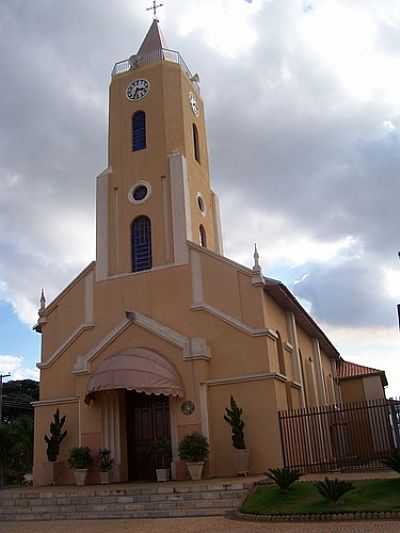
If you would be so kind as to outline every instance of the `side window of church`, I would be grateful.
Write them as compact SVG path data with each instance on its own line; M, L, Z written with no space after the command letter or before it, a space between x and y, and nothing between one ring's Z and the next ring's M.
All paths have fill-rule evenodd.
M194 156L196 160L196 161L200 163L200 153L199 136L197 127L194 123L193 125L193 140Z
M133 115L132 120L132 151L137 151L142 150L146 148L146 114L142 111L138 111Z
M151 233L151 222L149 218L145 216L140 216L132 223L131 230L132 252L132 268L133 272L138 272L151 269L152 267L152 256Z
M206 248L207 246L207 240L206 231L203 225L200 225L199 229L200 243L201 246Z

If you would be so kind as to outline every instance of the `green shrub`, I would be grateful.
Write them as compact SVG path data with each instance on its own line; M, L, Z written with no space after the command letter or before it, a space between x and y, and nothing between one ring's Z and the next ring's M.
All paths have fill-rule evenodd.
M86 469L92 464L93 460L90 454L90 449L87 447L76 447L71 449L68 461L70 467L76 470L82 469Z
M97 460L98 461L99 469L102 472L108 472L112 470L113 460L111 457L111 452L109 449L103 448L105 449L100 449L99 452Z
M54 421L50 423L50 438L46 434L44 438L47 444L47 454L49 462L56 462L58 456L60 451L60 445L63 440L67 434L67 431L63 431L63 427L65 422L66 417L64 416L60 419L60 413L58 408L54 416Z
M297 470L286 468L278 468L276 469L269 469L265 474L268 478L272 480L278 485L282 492L287 492L293 483L300 479L302 474Z
M227 423L230 424L232 432L232 438L233 448L241 450L246 448L244 437L244 422L242 419L243 410L239 408L236 402L231 395L230 402L230 408L226 408L224 418Z
M329 501L336 503L343 495L350 491L354 489L354 485L350 482L336 479L332 480L325 478L325 480L315 483L315 486L319 492L323 497Z
M208 456L209 452L209 445L206 437L196 431L195 433L186 436L181 442L179 446L179 455L181 459L190 462L201 462L206 460Z
M384 465L397 472L400 473L400 450L397 449L393 451L391 455L382 460L382 462Z

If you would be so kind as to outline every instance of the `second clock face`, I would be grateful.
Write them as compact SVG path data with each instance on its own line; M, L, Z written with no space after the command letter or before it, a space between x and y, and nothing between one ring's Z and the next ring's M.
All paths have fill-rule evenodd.
M142 99L149 94L150 88L150 81L143 79L138 79L131 82L128 87L126 93L128 99L130 100L137 101Z

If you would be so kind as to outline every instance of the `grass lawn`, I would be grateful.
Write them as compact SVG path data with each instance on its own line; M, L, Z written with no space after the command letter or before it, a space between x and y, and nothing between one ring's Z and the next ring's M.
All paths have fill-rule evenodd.
M263 486L257 487L256 491L248 497L241 508L241 513L256 514L285 514L347 512L365 511L369 512L390 511L400 511L400 479L358 481L353 483L355 488L344 496L337 504L327 502L319 493L312 482L298 482L294 484L287 494L283 494L277 486Z

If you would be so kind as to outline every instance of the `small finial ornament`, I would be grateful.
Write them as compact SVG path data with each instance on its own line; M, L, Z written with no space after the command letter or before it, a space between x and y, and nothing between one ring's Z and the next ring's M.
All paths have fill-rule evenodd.
M257 244L255 244L254 257L254 262L253 271L258 274L262 273L261 272L261 267L259 261L260 258L257 247Z
M161 3L159 4L158 5L156 0L153 0L153 5L145 10L149 11L153 11L153 16L154 20L158 22L157 11L157 10L165 5Z
M44 311L46 306L46 300L44 290L43 288L41 292L40 303L40 311Z

